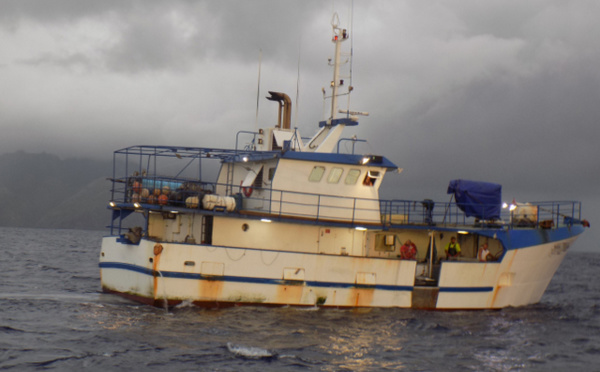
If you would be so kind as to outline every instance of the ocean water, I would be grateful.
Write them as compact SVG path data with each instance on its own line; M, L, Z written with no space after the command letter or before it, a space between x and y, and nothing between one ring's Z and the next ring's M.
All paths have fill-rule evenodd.
M570 251L540 303L532 306L491 311L432 312L402 309L339 310L246 307L212 310L183 306L168 310L141 305L100 292L98 257L102 232L66 230L0 228L0 370L31 371L39 370L146 371L375 371L395 370L416 371L580 371L600 370L600 253Z

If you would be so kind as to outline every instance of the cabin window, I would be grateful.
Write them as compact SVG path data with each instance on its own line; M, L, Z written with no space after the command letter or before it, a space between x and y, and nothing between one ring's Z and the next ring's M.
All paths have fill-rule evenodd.
M273 180L275 171L275 170L274 166L273 168L269 168L268 173L268 180L271 181Z
M380 172L378 171L370 171L372 170L368 171L363 181L363 185L368 186L374 186L374 185L376 181L380 176Z
M345 180L345 184L347 185L351 185L356 184L357 181L361 173L359 169L351 169L346 176Z
M342 168L334 167L330 172L327 181L329 183L338 183L340 179L343 172L343 170Z
M322 178L325 171L325 168L322 166L315 166L312 170L309 176L309 181L312 182L319 182Z

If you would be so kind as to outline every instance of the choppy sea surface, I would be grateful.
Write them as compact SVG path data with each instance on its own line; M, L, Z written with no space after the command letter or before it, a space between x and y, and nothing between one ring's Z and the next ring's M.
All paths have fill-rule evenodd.
M216 310L201 309L190 306L181 306L168 310L138 304L100 292L98 261L102 232L89 231L0 228L0 370L26 371L30 370L165 371L370 371L393 370L420 371L580 371L600 370L600 252L569 252L540 303L532 306L491 311L432 312L403 309L342 310L244 307Z

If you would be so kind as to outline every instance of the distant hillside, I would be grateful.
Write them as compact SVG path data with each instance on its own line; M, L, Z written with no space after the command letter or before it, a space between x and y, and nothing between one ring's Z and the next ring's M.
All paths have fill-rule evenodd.
M50 228L101 229L108 224L110 218L106 206L109 199L109 182L105 179L112 174L112 163L80 158L63 159L46 153L36 154L18 152L0 155L0 226Z

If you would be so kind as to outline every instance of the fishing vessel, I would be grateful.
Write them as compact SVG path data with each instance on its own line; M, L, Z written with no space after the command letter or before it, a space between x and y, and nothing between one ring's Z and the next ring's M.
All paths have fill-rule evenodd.
M156 306L174 306L185 302L207 307L247 305L351 308L358 307L390 307L432 309L494 309L538 303L569 248L589 224L581 218L581 202L571 201L503 204L500 184L453 179L447 188L451 201L382 199L378 193L385 176L399 172L399 167L383 155L355 151L361 141L355 137L342 137L345 128L358 125L358 112L338 109L338 97L351 94L352 87L345 88L341 72L341 45L350 37L334 18L331 35L335 50L330 94L324 97L331 108L312 138L304 138L291 126L292 100L284 93L270 92L268 99L278 103L278 121L271 127L237 133L234 148L158 146L133 146L115 151L110 204L111 217L108 235L103 238L99 262L102 290Z

